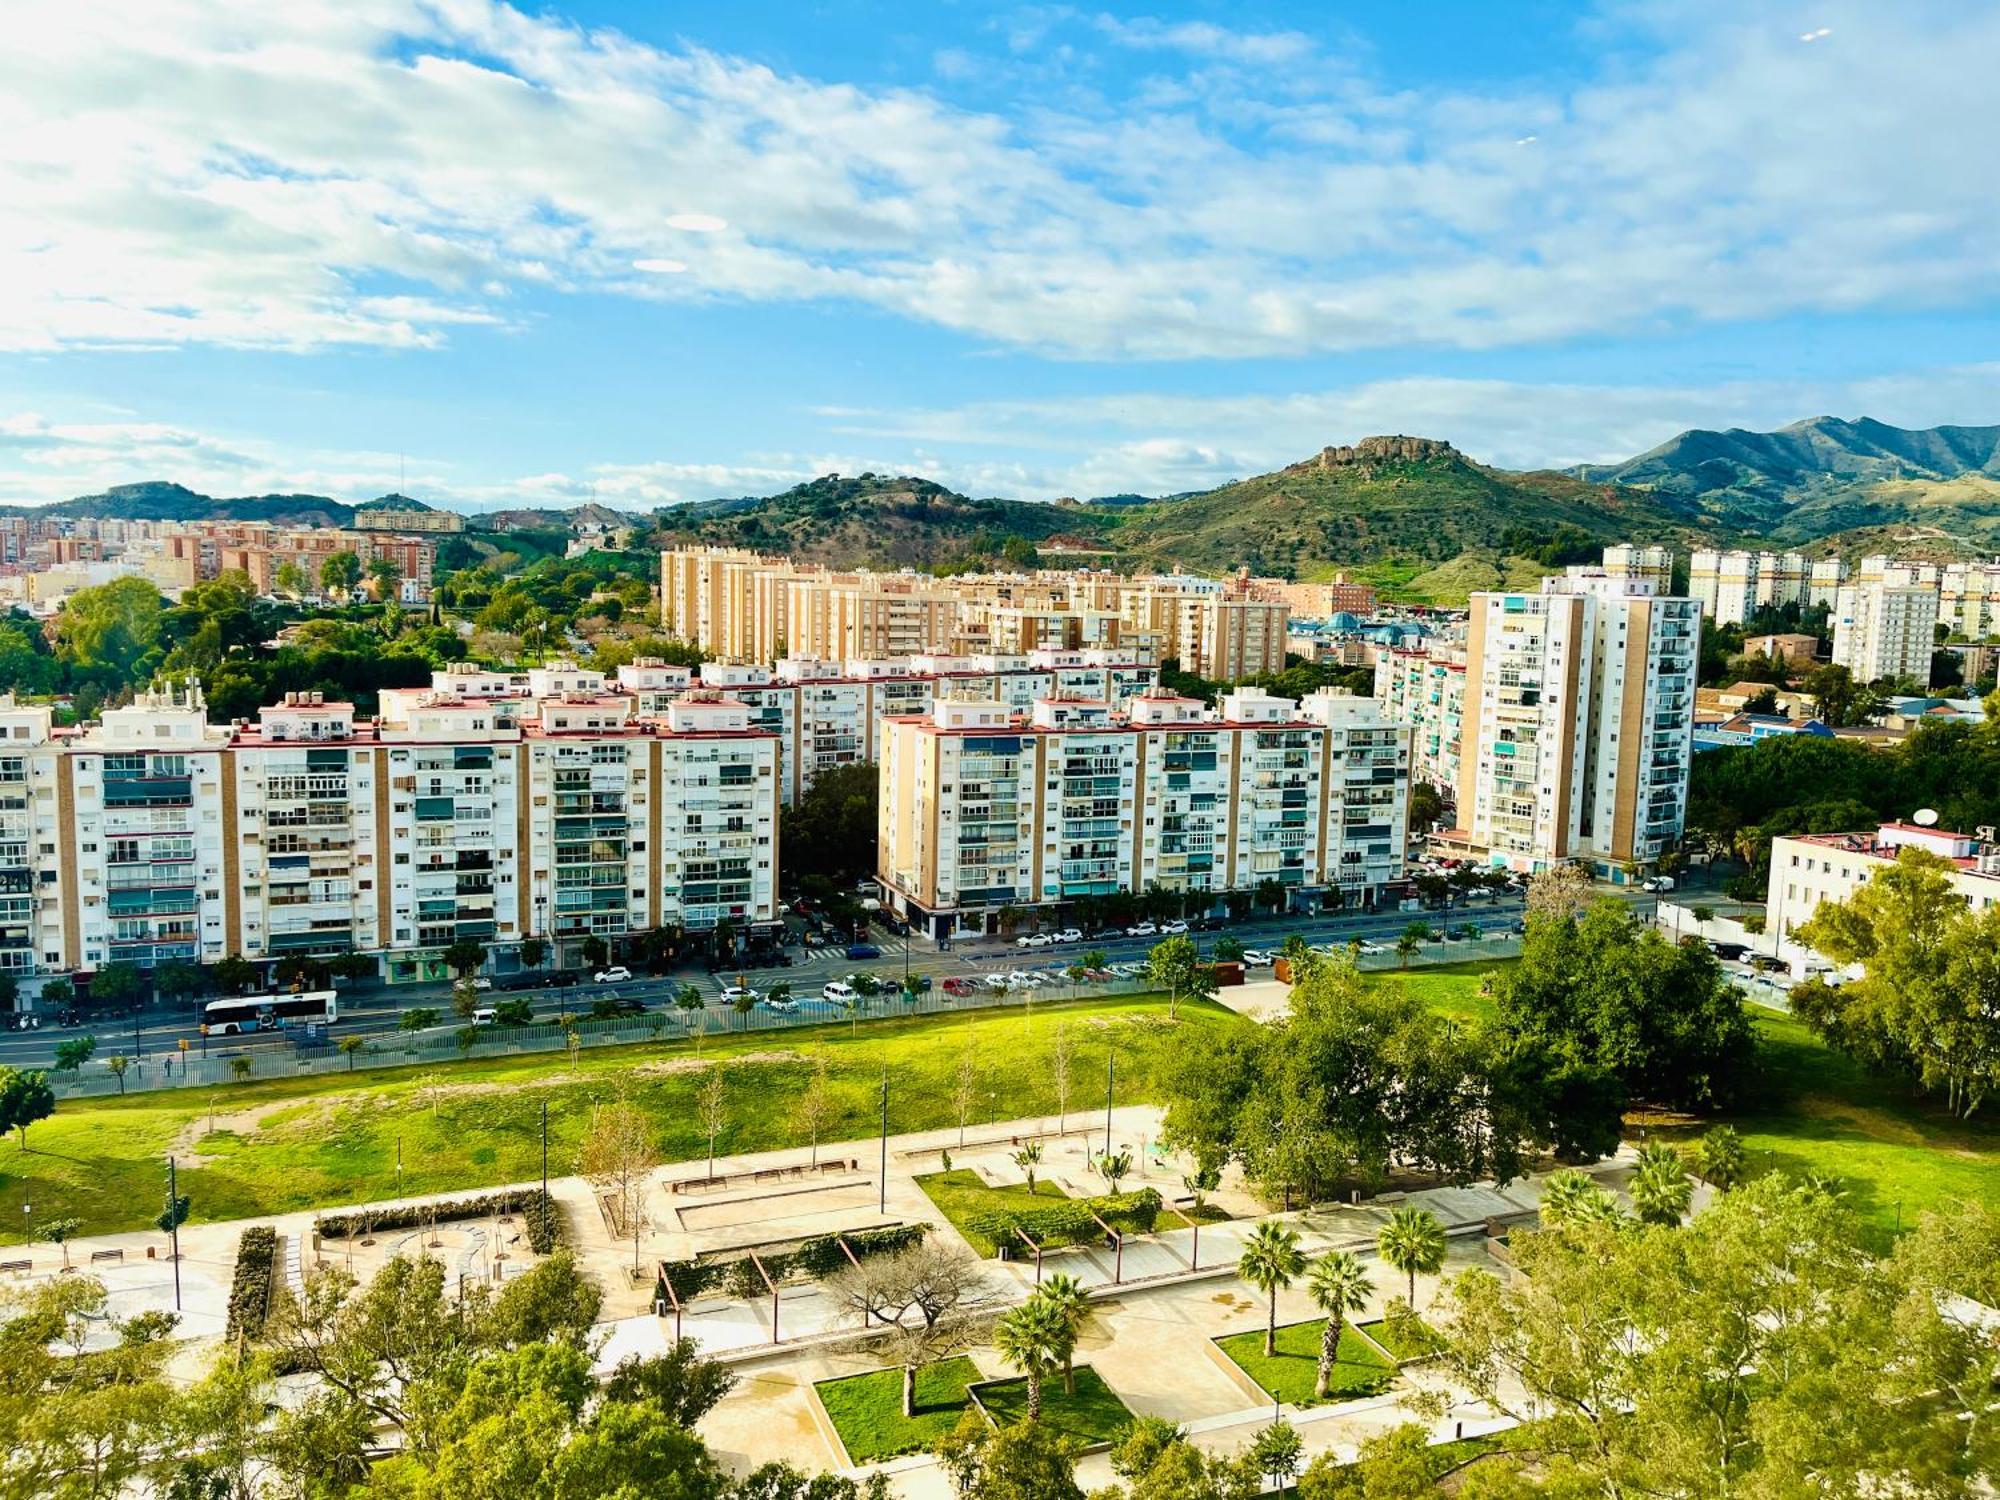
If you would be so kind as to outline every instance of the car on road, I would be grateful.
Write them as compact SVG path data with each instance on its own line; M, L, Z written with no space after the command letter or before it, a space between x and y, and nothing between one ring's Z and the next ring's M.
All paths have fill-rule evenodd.
M1128 935L1127 930L1121 927L1112 926L1100 929L1091 934L1091 940L1096 941L1113 941L1121 939Z
M1004 991L1011 987L1009 976L996 972L984 974L980 978L980 984L986 989L994 991Z
M1359 954L1367 956L1378 956L1386 953L1390 950L1385 944L1365 940L1356 945L1356 949Z
M1253 949L1245 949L1240 960L1247 967L1269 967L1274 961L1276 955L1263 950Z
M1016 948L1035 948L1049 946L1054 940L1052 935L1040 932L1019 936L1015 941Z
M617 965L598 971L593 976L595 982L599 984L631 982L634 976L627 966Z
M844 952L848 960L872 960L880 957L882 949L871 943L860 942L849 945Z
M860 997L854 986L843 981L831 981L824 985L821 992L821 998L827 1002L844 1005L852 1003Z
M761 1003L765 1008L775 1013L784 1014L790 1014L796 1011L798 1007L798 1002L790 997L772 997L764 999Z
M1055 934L1055 941L1062 943L1074 943L1083 941L1083 933L1079 928L1069 927L1062 930Z
M471 981L473 989L477 991L491 991L494 987L494 980L489 976L482 974L473 977Z
M1640 888L1643 892L1652 893L1671 893L1675 888L1676 882L1673 876L1661 875L1648 878L1641 882Z
M630 1015L643 1014L646 1009L644 1002L635 996L614 995L597 1002L593 1009L604 1008L614 1015Z
M1176 919L1162 924L1159 929L1161 934L1170 935L1187 934L1190 930L1188 921Z
M733 1004L746 999L753 1004L762 997L760 992L749 986L729 985L721 989L721 1000L726 1004Z
M1130 937L1148 937L1155 936L1160 930L1156 924L1148 920L1134 924L1125 930L1125 936Z

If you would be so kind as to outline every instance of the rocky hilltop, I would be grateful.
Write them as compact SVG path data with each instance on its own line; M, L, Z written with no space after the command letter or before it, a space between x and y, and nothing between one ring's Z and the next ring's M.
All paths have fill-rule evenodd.
M1358 468L1366 478L1377 466L1385 464L1459 458L1458 451L1447 441L1404 435L1367 436L1353 445L1327 446L1313 457L1288 466L1282 471L1288 474L1299 474L1345 468Z

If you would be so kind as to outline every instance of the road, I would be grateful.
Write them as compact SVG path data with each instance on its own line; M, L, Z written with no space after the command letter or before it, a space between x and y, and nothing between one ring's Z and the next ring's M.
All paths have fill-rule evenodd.
M880 958L857 963L837 948L789 948L792 966L747 970L742 977L759 992L786 982L795 997L815 997L825 983L866 970L886 982L899 982L905 970L938 981L952 975L969 976L1070 962L1091 949L1101 949L1112 962L1143 958L1158 938L1122 938L1023 950L1004 938L959 943L939 953L928 940L879 935ZM1295 932L1314 944L1361 939L1392 944L1413 920L1427 920L1436 928L1472 923L1486 929L1519 925L1525 904L1518 895L1491 901L1481 896L1446 910L1417 913L1397 911L1251 918L1222 928L1249 948L1275 948ZM196 1056L204 1045L193 1013L160 1011L125 1020L0 1034L0 1065L47 1066L59 1041L87 1034L96 1038L98 1060L115 1054L148 1058L177 1051L183 1038ZM587 1011L593 1002L610 994L639 999L650 1009L668 1005L683 983L696 983L716 1006L722 988L737 981L735 970L714 974L692 967L660 977L641 975L630 983L482 994L483 1004L525 998L539 1021ZM343 989L335 1037L394 1033L405 1008L434 1007L450 1020L450 988L442 983L386 988L373 982ZM291 1035L273 1033L208 1040L212 1054L293 1047ZM1657 899L1630 888L1602 888L1648 912ZM1206 954L1220 931L1195 934Z

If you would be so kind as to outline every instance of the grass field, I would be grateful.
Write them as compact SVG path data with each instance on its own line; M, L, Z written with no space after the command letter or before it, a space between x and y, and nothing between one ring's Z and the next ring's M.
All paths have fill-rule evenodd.
M989 1258L997 1254L997 1247L985 1236L968 1227L972 1220L985 1214L1015 1210L1041 1202L1067 1199L1067 1195L1057 1184L1040 1179L1031 1198L1025 1183L990 1187L971 1169L957 1168L950 1171L920 1175L915 1179L939 1210L955 1226L981 1257Z
M1386 1320L1369 1321L1359 1325L1364 1332L1399 1361L1423 1358L1436 1352L1440 1345L1438 1335L1420 1318L1393 1324Z
M855 1465L926 1450L934 1440L953 1428L968 1405L966 1386L979 1380L979 1372L969 1357L959 1356L917 1370L914 1418L902 1415L902 1370L893 1369L820 1382L814 1389Z
M1325 1319L1316 1319L1278 1327L1275 1357L1265 1357L1263 1329L1217 1339L1217 1347L1268 1393L1284 1402L1301 1406L1316 1404L1314 1385ZM1385 1391L1394 1377L1394 1366L1350 1326L1343 1326L1326 1402L1338 1402Z
M1058 1023L1075 1028L1075 1077L1098 1077L1115 1046L1120 1101L1147 1100L1169 1025L1164 997L1038 1005L1031 1016L1015 1010L864 1023L853 1037L845 1024L707 1042L698 1059L684 1040L582 1052L574 1068L562 1053L355 1073L62 1103L54 1117L31 1128L25 1153L10 1135L0 1145L0 1242L18 1242L27 1201L38 1220L77 1215L86 1235L147 1227L163 1203L166 1157L174 1154L197 1223L414 1194L460 1191L536 1177L540 1170L540 1109L548 1105L550 1170L571 1172L594 1105L622 1093L651 1117L666 1161L699 1160L708 1149L694 1100L712 1068L722 1069L728 1105L717 1153L805 1146L793 1113L820 1051L827 1057L838 1114L822 1141L875 1134L883 1071L889 1074L891 1131L939 1128L956 1118L950 1102L958 1061L970 1052L979 1065L979 1087L1001 1119L1055 1111L1046 1058ZM1181 1027L1251 1025L1217 1005L1182 1003Z
M1075 1394L1066 1393L1060 1373L1043 1380L1041 1424L1047 1428L1086 1445L1120 1442L1133 1420L1133 1414L1093 1369L1079 1364L1074 1371ZM978 1385L975 1391L980 1402L1000 1426L1011 1426L1027 1418L1027 1384L1024 1378L1016 1377Z
M1725 1118L1742 1132L1751 1170L1819 1171L1839 1178L1874 1242L1881 1246L1924 1210L1959 1199L2000 1207L2000 1122L1959 1122L1919 1097L1902 1081L1876 1076L1821 1042L1803 1023L1765 1006L1749 1007L1760 1039L1762 1074L1743 1108ZM1491 1001L1479 993L1480 978L1505 962L1464 964L1384 976L1438 1009L1470 1017L1491 1017ZM1654 1134L1691 1139L1707 1126L1655 1128Z

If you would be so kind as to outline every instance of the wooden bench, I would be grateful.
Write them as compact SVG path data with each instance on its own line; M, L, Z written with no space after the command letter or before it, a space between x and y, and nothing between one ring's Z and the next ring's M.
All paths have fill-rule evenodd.
M123 1262L125 1251L121 1248L92 1251L89 1261L94 1264L112 1261Z
M32 1269L32 1261L28 1259L15 1260L0 1262L0 1273L29 1273Z

